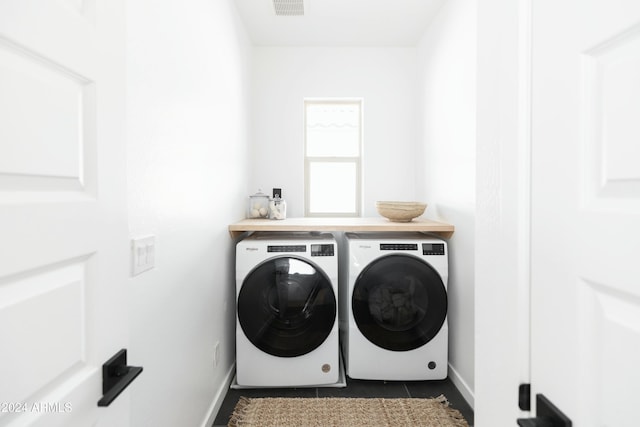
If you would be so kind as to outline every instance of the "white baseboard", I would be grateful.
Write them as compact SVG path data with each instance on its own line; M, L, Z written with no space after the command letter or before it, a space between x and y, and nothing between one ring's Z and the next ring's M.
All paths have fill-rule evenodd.
M234 376L235 368L235 364L236 363L232 364L223 381L220 385L205 417L205 419L201 425L201 427L210 427L212 426L216 416L219 411L221 407L225 397L229 389Z
M449 363L448 367L449 371L449 377L452 382L472 409L475 410L474 405L475 400L474 393L468 385L463 379L457 371Z

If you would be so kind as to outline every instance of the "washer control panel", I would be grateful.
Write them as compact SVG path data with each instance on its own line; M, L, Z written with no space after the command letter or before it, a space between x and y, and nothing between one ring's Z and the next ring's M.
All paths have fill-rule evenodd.
M311 247L311 256L333 256L335 255L334 244L312 244Z
M307 249L306 245L269 245L267 248L267 252L300 252L304 253Z
M307 245L268 245L267 248L267 252L288 253L307 253ZM313 258L313 256L335 256L335 244L310 244L311 250L310 254Z

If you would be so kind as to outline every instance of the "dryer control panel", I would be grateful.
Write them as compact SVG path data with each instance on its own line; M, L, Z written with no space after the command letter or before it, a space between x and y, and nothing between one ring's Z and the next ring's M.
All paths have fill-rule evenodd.
M418 251L420 246L416 243L380 243L380 251ZM443 243L422 243L421 246L423 255L445 255L445 248Z
M380 250L413 250L417 251L418 249L418 244L410 243L381 243L380 246Z
M445 255L445 251L444 244L440 243L423 243L422 246L423 255Z

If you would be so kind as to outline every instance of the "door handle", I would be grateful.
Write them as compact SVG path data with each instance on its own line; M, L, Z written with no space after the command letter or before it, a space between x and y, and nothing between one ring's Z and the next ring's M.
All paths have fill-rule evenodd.
M535 418L522 418L517 420L517 424L521 427L555 427L552 421L545 417L537 417Z
M105 407L110 405L131 383L142 371L142 367L127 366L127 349L122 349L107 361L103 365L103 396L98 402L98 407Z
M572 421L550 401L543 394L536 394L536 418L521 418L517 420L517 424L521 427L572 427Z

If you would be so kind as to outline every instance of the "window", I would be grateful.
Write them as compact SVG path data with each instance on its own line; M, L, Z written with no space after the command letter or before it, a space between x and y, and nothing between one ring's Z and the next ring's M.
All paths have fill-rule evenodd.
M362 100L327 99L313 100L305 100L304 105L305 174L305 216L360 216L361 208L361 157L362 135Z

